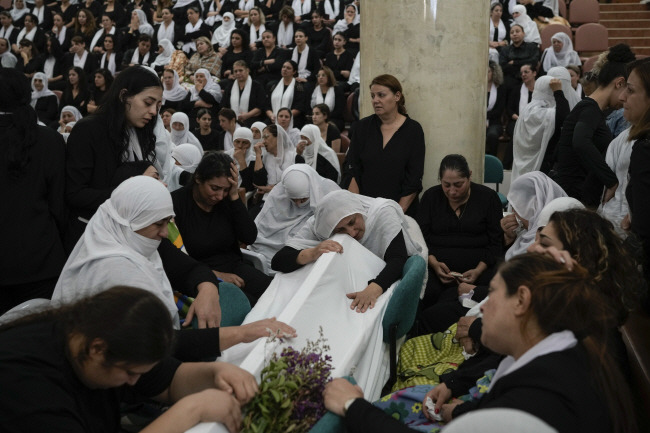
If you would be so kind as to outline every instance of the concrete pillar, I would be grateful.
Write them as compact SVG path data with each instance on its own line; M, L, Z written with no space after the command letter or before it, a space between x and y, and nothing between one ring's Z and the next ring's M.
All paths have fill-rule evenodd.
M386 73L396 76L403 86L408 114L422 125L426 140L426 157L423 184L425 190L438 183L438 170L441 159L449 153L460 153L466 157L473 172L473 181L483 183L484 151L485 147L487 76L489 25L489 2L475 0L365 0L361 6L361 117L373 114L368 85L375 76Z

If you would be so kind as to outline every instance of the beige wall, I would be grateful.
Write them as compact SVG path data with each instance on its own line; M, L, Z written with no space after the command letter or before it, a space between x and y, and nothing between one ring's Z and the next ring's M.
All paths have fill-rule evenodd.
M424 190L438 183L438 169L441 158L450 153L461 153L467 158L473 173L473 180L482 184L486 118L486 85L488 54L487 45L489 30L489 3L482 0L368 0L361 5L361 116L367 116L373 113L367 85L373 77L385 73L395 75L402 83L409 115L423 126L426 140L425 172L423 180Z

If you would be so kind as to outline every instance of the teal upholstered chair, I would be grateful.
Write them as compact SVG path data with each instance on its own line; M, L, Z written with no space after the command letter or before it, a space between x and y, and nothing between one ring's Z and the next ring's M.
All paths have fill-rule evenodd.
M220 327L240 326L246 316L251 309L250 303L248 299L241 289L233 284L224 282L219 282L219 299L222 315ZM198 321L195 315L192 322L193 328L198 328Z
M390 374L389 383L393 383L396 379L397 347L397 340L404 336L411 328L415 320L419 298L426 271L426 262L421 256L412 256L407 261L404 267L401 281L397 286L389 302L382 321L383 333L383 341L389 345L390 361ZM341 418L329 411L310 431L310 433L334 433L346 431ZM352 378L348 378L352 383L356 383Z
M508 201L505 195L499 192L499 184L503 183L504 175L504 171L502 163L498 158L492 155L485 155L484 180L485 183L494 183L496 186L496 191L501 201L502 207L505 210L508 204Z

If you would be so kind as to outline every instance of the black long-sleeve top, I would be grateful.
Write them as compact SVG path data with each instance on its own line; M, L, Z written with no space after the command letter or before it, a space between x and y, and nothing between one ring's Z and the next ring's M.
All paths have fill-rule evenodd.
M380 286L384 292L396 281L401 278L404 265L408 258L404 237L402 232L400 231L391 242L385 252L383 259L386 263L385 267L374 279L369 281L368 283L374 282ZM297 263L297 258L301 250L285 246L274 255L271 265L274 270L287 273L295 271L303 266Z
M515 114L519 115L519 106L521 94L521 86L517 86L512 88L509 94L507 99L506 112L508 116L508 121L512 120L512 115ZM528 90L528 97L527 102L530 103L531 101L533 92Z
M161 258L164 271L168 278L173 289L191 297L195 298L198 293L197 286L204 282L209 282L218 287L219 281L215 275L208 266L201 262L194 259L181 251L167 239L163 239L158 248L158 252Z
M342 76L340 71L346 71L350 72L352 68L355 58L349 51L345 50L338 56L332 51L327 54L325 60L324 65L330 68L334 73L336 80L339 81L347 82L348 78Z
M425 143L423 130L418 122L408 117L403 124L394 134L384 148L383 143L383 136L381 130L381 119L375 114L358 121L348 151L348 160L352 167L353 175L359 187L360 193L367 196L388 198L399 202L400 198L415 193L419 193L422 189L422 178L424 170ZM417 197L406 213L410 214L417 209Z
M0 287L28 283L58 277L65 263L66 257L62 244L62 236L66 218L66 208L64 199L65 185L65 144L60 134L49 128L33 125L37 132L36 144L28 150L29 158L25 171L17 179L8 172L9 157L13 155L8 146L11 138L17 134L10 116L0 115L0 177L0 193L3 199L3 211L0 215L0 224L4 227L3 240L5 246L0 254Z
M499 51L499 62L504 74L513 77L517 77L520 72L520 68L523 64L528 63L536 64L539 58L539 49L536 43L529 42L522 42L519 48L512 44L502 47ZM509 64L510 60L514 63Z
M284 61L289 57L288 52L277 47L274 47L270 54L266 56L266 49L262 48L255 51L253 57L251 64L251 71L254 77L267 74L274 79L281 79L281 75L280 72ZM275 58L275 62L270 64L264 65L264 60L270 60ZM264 72L258 72L259 68L264 68Z
M324 26L319 30L314 29L313 24L307 28L308 36L308 45L319 53L319 56L323 56L327 51L331 41L332 36L328 28Z
M218 270L221 266L239 262L242 258L239 243L251 244L255 242L257 235L257 227L240 199L233 201L226 197L214 206L210 212L206 212L197 205L193 198L193 185L189 185L172 192L176 223L183 237L184 244L190 256L208 265L213 269Z
M222 57L221 75L220 78L225 78L224 73L227 71L233 72L233 66L236 61L241 60L245 61L250 66L253 55L253 52L248 48L239 53L234 53L232 46L230 46ZM231 74L230 78L235 78Z
M605 115L600 109L596 101L590 98L585 98L576 105L563 123L560 138L557 145L557 161L555 165L556 174L553 178L564 190L570 196L578 199L589 205L598 205L603 185L609 188L618 182L616 175L605 161L605 154L608 146L612 139L612 134L606 124Z
M471 183L469 199L462 209L460 218L451 207L441 185L434 186L423 194L416 220L420 227L428 248L429 254L435 256L437 260L444 263L453 271L463 272L476 267L481 260L489 267L494 266L503 254L503 232L500 225L502 217L502 206L497 194L489 188L483 185Z
M487 111L487 119L490 125L495 125L500 124L502 114L503 114L506 103L506 91L505 86L501 85L496 87L497 91L497 94L495 103L491 110ZM488 102L489 100L490 93L488 90Z
M47 125L58 120L58 98L54 95L50 95L48 96L39 98L36 103L34 108L37 113L38 119L46 125Z
M643 247L644 253L643 269L646 280L650 283L650 202L647 198L650 197L650 140L647 138L636 140L634 145L630 159L629 174L629 182L626 191L626 196L630 209L631 216L632 230L640 239Z
M556 104L555 119L555 129L554 133L550 139L546 150L540 170L545 174L549 173L553 166L557 157L557 144L561 135L562 126L571 111L567 100L562 90L553 91Z

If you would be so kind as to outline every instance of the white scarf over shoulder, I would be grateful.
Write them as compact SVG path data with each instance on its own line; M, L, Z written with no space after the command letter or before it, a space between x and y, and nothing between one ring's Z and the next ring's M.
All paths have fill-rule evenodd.
M495 26L492 20L492 19L489 20L490 28L490 42L494 41L494 33L497 32L497 40L498 42L503 41L506 37L506 29L504 24L502 20L499 20L499 22L498 26Z
M262 157L263 163L268 175L267 181L268 185L275 185L280 182L283 171L287 168L295 163L296 152L290 142L287 134L282 127L278 126L277 129L277 155L275 156L270 152L267 151Z
M153 27L148 22L146 15L144 11L140 9L134 9L137 15L139 20L139 24L138 31L142 34L146 34L152 36L154 32Z
M37 72L39 73L35 73L31 81L32 92L32 96L31 105L34 108L39 98L55 95L48 87L48 80L46 75L41 72ZM39 78L43 84L43 90L37 91L34 85L34 81Z
M635 141L629 141L630 127L619 134L608 146L605 160L608 165L616 174L619 184L613 198L603 205L601 204L598 210L601 215L612 222L617 233L624 238L628 234L619 226L624 217L629 214L629 206L625 194L629 179L628 174L631 154Z
M331 113L335 107L335 94L334 87L329 87L324 97L321 90L320 85L317 85L314 90L311 97L311 108L318 104L325 103L329 108Z
M311 0L293 0L291 7L293 9L296 16L301 16L307 14L311 12L312 8Z
M542 64L543 70L547 71L553 67L558 66L581 65L582 63L577 53L573 50L573 46L570 37L563 32L558 32L552 36L551 41L556 40L560 41L563 45L561 51L556 53L552 45L545 49L544 59Z
M404 237L409 256L419 254L422 249L412 239L409 234L409 223L399 205L393 200L381 198L374 198L352 193L346 190L337 190L326 195L318 206L314 214L297 234L287 242L287 246L300 250L313 247L332 236L335 227L344 218L354 214L361 214L365 222L365 232L360 243L378 257L383 259L388 246L401 231Z
M294 32L293 23L291 22L286 26L284 22L280 21L278 28L277 35L277 44L279 47L286 46L290 46L293 42Z
M294 164L284 170L280 182L269 194L262 210L254 220L258 230L256 242L247 248L265 256L270 264L272 257L284 246L288 239L295 235L311 216L324 196L330 192L341 189L336 183L322 177L311 167L305 164ZM295 198L308 198L308 202L298 205L291 200Z
M99 40L104 34L104 30L105 29L101 28L94 35L90 45L89 50L92 51L97 45L97 44ZM112 26L108 34L112 34L111 35L115 34L115 26Z
M157 40L160 41L166 39L173 42L175 37L175 23L173 19L167 27L164 22L160 23L157 33Z
M192 33L198 31L203 23L203 19L198 19L194 25L190 22L187 23L185 27L185 33ZM189 42L184 43L182 48L184 52L189 54L192 51L196 51L196 45L193 39ZM175 7L176 8L180 0Z
M282 108L287 108L291 109L293 101L296 81L295 78L292 78L291 83L287 87L285 91L284 80L280 80L276 85L271 95L271 105L274 116L278 117L277 116L278 111ZM290 126L291 128L293 125L293 118Z
M231 87L230 104L231 109L239 116L241 114L248 113L250 110L249 106L250 96L252 85L252 79L249 74L247 78L243 91L240 91L239 82L235 81Z
M335 151L325 143L321 136L319 127L312 124L304 125L301 131L301 135L307 137L311 144L307 145L304 150L302 155L305 160L305 163L310 166L315 170L317 169L317 160L318 155L323 156L336 170L338 174L337 182L340 182L341 172L339 161Z
M160 181L146 176L136 176L125 181L115 189L108 200L101 205L86 227L83 235L76 245L66 263L58 281L52 297L52 301L69 302L99 293L115 285L125 285L138 287L156 294L168 309L175 323L175 328L179 328L178 313L173 296L172 288L163 268L161 259L157 251L160 241L140 236L136 231L174 215L173 205L170 194Z
M539 78L536 82L531 102L521 112L515 126L513 137L513 153L512 182L521 175L530 172L540 170L548 144L555 131L555 120L556 108L555 99L549 84L553 77L547 75Z
M312 73L311 71L307 69L307 63L309 55L309 51L310 49L309 45L306 45L301 54L298 50L298 47L294 47L292 55L292 60L298 64L298 74L300 78L305 78L305 79L310 77ZM300 54L300 60L298 58Z
M539 224L538 219L541 212L546 205L555 199L561 197L568 197L562 188L545 174L539 171L535 171L519 176L511 185L507 198L512 209L522 218L528 221L528 229L519 234L512 246L506 252L505 256L506 260L517 255L525 253L527 249L534 241Z

